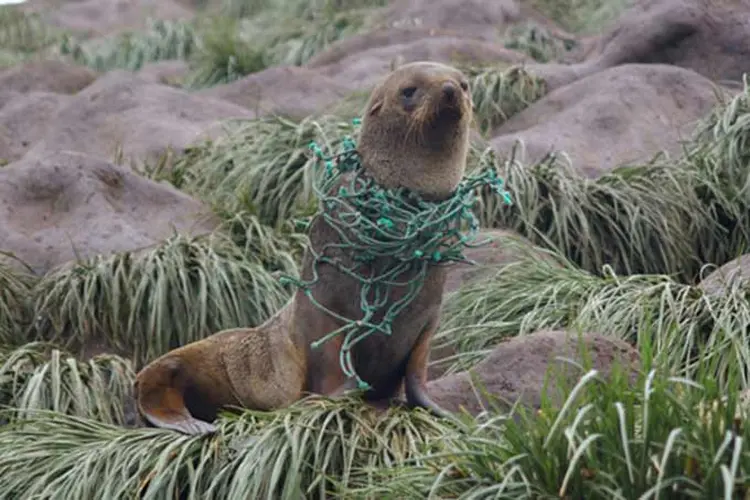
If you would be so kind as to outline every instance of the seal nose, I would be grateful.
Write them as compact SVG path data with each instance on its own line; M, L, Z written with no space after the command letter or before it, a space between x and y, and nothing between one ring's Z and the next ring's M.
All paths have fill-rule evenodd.
M456 86L451 82L444 82L442 88L443 94L445 99L449 101L455 100L456 92Z

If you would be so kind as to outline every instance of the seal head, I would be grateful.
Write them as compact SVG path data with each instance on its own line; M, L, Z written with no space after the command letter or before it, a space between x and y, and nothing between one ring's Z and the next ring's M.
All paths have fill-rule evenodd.
M471 95L467 78L459 70L443 64L430 62L418 62L401 66L387 76L372 93L364 113L358 148L365 169L382 187L393 188L403 187L417 192L428 199L445 199L453 193L464 175L469 143L469 125L472 119Z

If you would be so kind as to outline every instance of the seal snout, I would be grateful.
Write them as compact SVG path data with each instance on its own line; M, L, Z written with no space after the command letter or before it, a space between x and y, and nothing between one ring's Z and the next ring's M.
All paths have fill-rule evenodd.
M435 117L442 119L459 119L464 115L465 97L463 94L463 88L453 79L446 79L439 84L438 89L439 94L434 97L439 97L435 102Z
M457 91L456 85L450 81L445 81L442 86L443 97L447 102L451 102L455 101L456 97Z

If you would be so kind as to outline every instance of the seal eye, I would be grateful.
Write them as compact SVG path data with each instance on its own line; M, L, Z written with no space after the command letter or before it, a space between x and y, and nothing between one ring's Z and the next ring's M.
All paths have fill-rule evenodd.
M413 97L416 91L416 87L409 87L402 89L401 93L404 98L409 99Z
M465 81L461 81L460 84L461 89L465 92L468 91L468 83Z

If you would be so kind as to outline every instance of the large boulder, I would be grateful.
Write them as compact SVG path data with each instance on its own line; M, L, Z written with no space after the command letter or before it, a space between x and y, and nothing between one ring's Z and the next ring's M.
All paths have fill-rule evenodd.
M720 267L712 271L701 280L698 286L707 294L713 296L721 295L729 288L736 286L741 286L746 287L750 277L750 254L746 254L726 263Z
M583 365L590 360L590 367L599 371L601 376L608 377L611 373L613 366L618 365L627 371L633 382L639 366L639 352L625 342L598 334L586 333L579 336L577 333L561 331L541 331L535 333L513 338L496 346L485 359L469 370L445 376L428 383L427 389L432 398L445 409L452 412L466 411L475 416L484 411L507 411L517 402L529 408L539 408L544 393L555 403L560 403L557 391L563 381L570 389L584 373L567 360ZM549 380L545 389L545 380L548 376Z
M430 28L380 28L343 38L333 43L320 52L316 54L304 65L309 68L317 68L330 65L341 61L355 54L378 48L386 47L390 45L406 45L426 38L446 36L459 36L460 34L444 30L438 30Z
M46 22L53 26L67 30L77 31L91 35L105 35L127 30L136 30L146 28L149 19L171 20L182 19L189 19L194 15L192 10L173 0L39 0L21 5L25 11L37 13Z
M131 169L78 153L59 152L42 159L25 159L0 169L0 251L13 255L41 274L61 264L78 259L147 247L158 243L178 232L197 235L208 233L217 227L218 221L206 206L168 185L154 182L135 173Z
M34 91L26 94L15 92L2 93L7 99L0 99L0 162L7 163L20 159L38 139L48 133L51 116L55 116L57 112L71 100L71 96L47 92Z
M501 63L518 64L528 59L523 54L507 49L501 44L449 34L441 34L402 43L393 43L353 53L327 65L319 66L317 62L314 67L324 74L353 89L359 89L373 86L392 69L394 61L405 63L420 61L436 61L454 65L458 63L497 64Z
M716 104L716 88L710 80L690 70L668 65L628 64L601 71L554 90L505 122L493 132L492 145L500 154L507 155L517 140L523 141L526 163L534 163L550 152L564 151L570 158L574 167L588 177L595 178L622 164L646 161L662 150L675 155L681 154L684 140L689 139L698 120L704 117Z
M640 0L620 18L618 23L601 37L589 52L585 65L592 72L622 64L635 63L668 64L691 69L714 81L741 81L743 73L750 72L750 0L721 1L713 0Z
M84 67L53 60L44 60L25 63L0 71L0 90L6 92L11 91L20 93L37 92L44 92L64 94L75 94L89 85L96 79L96 73Z
M391 2L384 13L385 21L389 26L410 26L452 30L470 36L493 40L499 40L504 26L518 21L521 13L520 6L516 0L407 0L405 1Z
M111 159L119 146L126 158L137 160L156 160L168 147L178 151L213 132L219 131L217 125L222 121L233 118L250 118L254 115L246 109L231 103L210 97L197 95L165 85L148 82L133 73L125 71L113 71L102 77L74 97L53 116L49 118L48 132L35 144L27 154L38 158L63 150L74 151Z
M350 86L323 75L313 69L290 66L280 66L264 70L227 84L216 86L200 92L199 94L224 100L244 107L260 115L272 114L296 118L302 118L323 110L345 97L351 90Z

